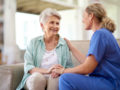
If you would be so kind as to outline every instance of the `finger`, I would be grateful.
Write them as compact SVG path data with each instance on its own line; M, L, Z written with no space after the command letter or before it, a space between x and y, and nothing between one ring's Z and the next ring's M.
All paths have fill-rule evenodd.
M58 76L56 75L53 77L56 78Z
M60 67L60 68L64 66L59 65L58 67Z
M53 77L54 79L56 77L56 73L52 73L54 74Z
M51 77L54 78L54 74L52 72Z
M51 67L50 66L49 71L53 71L51 70L55 69L55 67Z
M63 65L57 64L54 66L61 66Z
M57 64L56 63L55 68L57 67L61 67L61 65Z
M54 69L53 68L52 73L56 73L56 69Z
M71 42L66 38L63 39L68 43Z
M61 69L63 67L57 67L54 69Z
M65 38L63 39L67 41L67 39Z
M55 68L55 65L54 64L53 66L49 68L53 69Z
M61 70L62 69L54 69L53 72L59 74L60 74Z
M52 70L54 70L54 68L49 68L48 71L48 73L52 73Z
M52 73L54 74L53 77L54 79L56 77L56 73Z
M59 77L59 74L55 74L55 78Z
M49 68L48 71L49 73L52 72L52 68Z
M56 68L62 68L64 67L60 65L56 65L55 69Z

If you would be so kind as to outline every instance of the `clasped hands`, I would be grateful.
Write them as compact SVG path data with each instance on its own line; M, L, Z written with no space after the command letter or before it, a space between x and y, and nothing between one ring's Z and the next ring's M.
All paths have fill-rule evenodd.
M61 75L64 71L64 67L58 64L54 65L47 70L47 73L52 75L50 76L53 78L58 78L56 77L60 76L60 73Z

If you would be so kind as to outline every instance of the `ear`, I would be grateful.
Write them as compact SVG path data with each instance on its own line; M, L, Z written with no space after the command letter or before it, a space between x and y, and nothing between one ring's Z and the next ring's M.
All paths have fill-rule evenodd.
M94 18L94 14L92 12L90 15L89 13L90 20L92 20Z
M43 24L41 23L40 24L40 25L43 29Z
M44 26L41 22L40 25L43 31L44 31Z

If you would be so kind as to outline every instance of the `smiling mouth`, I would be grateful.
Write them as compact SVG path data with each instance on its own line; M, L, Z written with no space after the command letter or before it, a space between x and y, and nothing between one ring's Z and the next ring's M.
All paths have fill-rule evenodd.
M54 32L58 32L58 30L53 30Z
M51 31L56 32L58 32L58 30L55 30L51 29Z

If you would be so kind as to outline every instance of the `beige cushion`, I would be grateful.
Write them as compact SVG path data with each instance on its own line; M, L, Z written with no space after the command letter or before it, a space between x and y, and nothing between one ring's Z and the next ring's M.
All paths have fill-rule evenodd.
M0 66L0 90L15 90L18 85L22 79L24 71L23 63L21 64L8 65L4 65Z
M79 41L75 40L77 41L71 41L72 44L80 51L84 54L86 55L88 51L89 45L89 40L85 40ZM80 64L72 55L72 59L75 66L79 65Z

